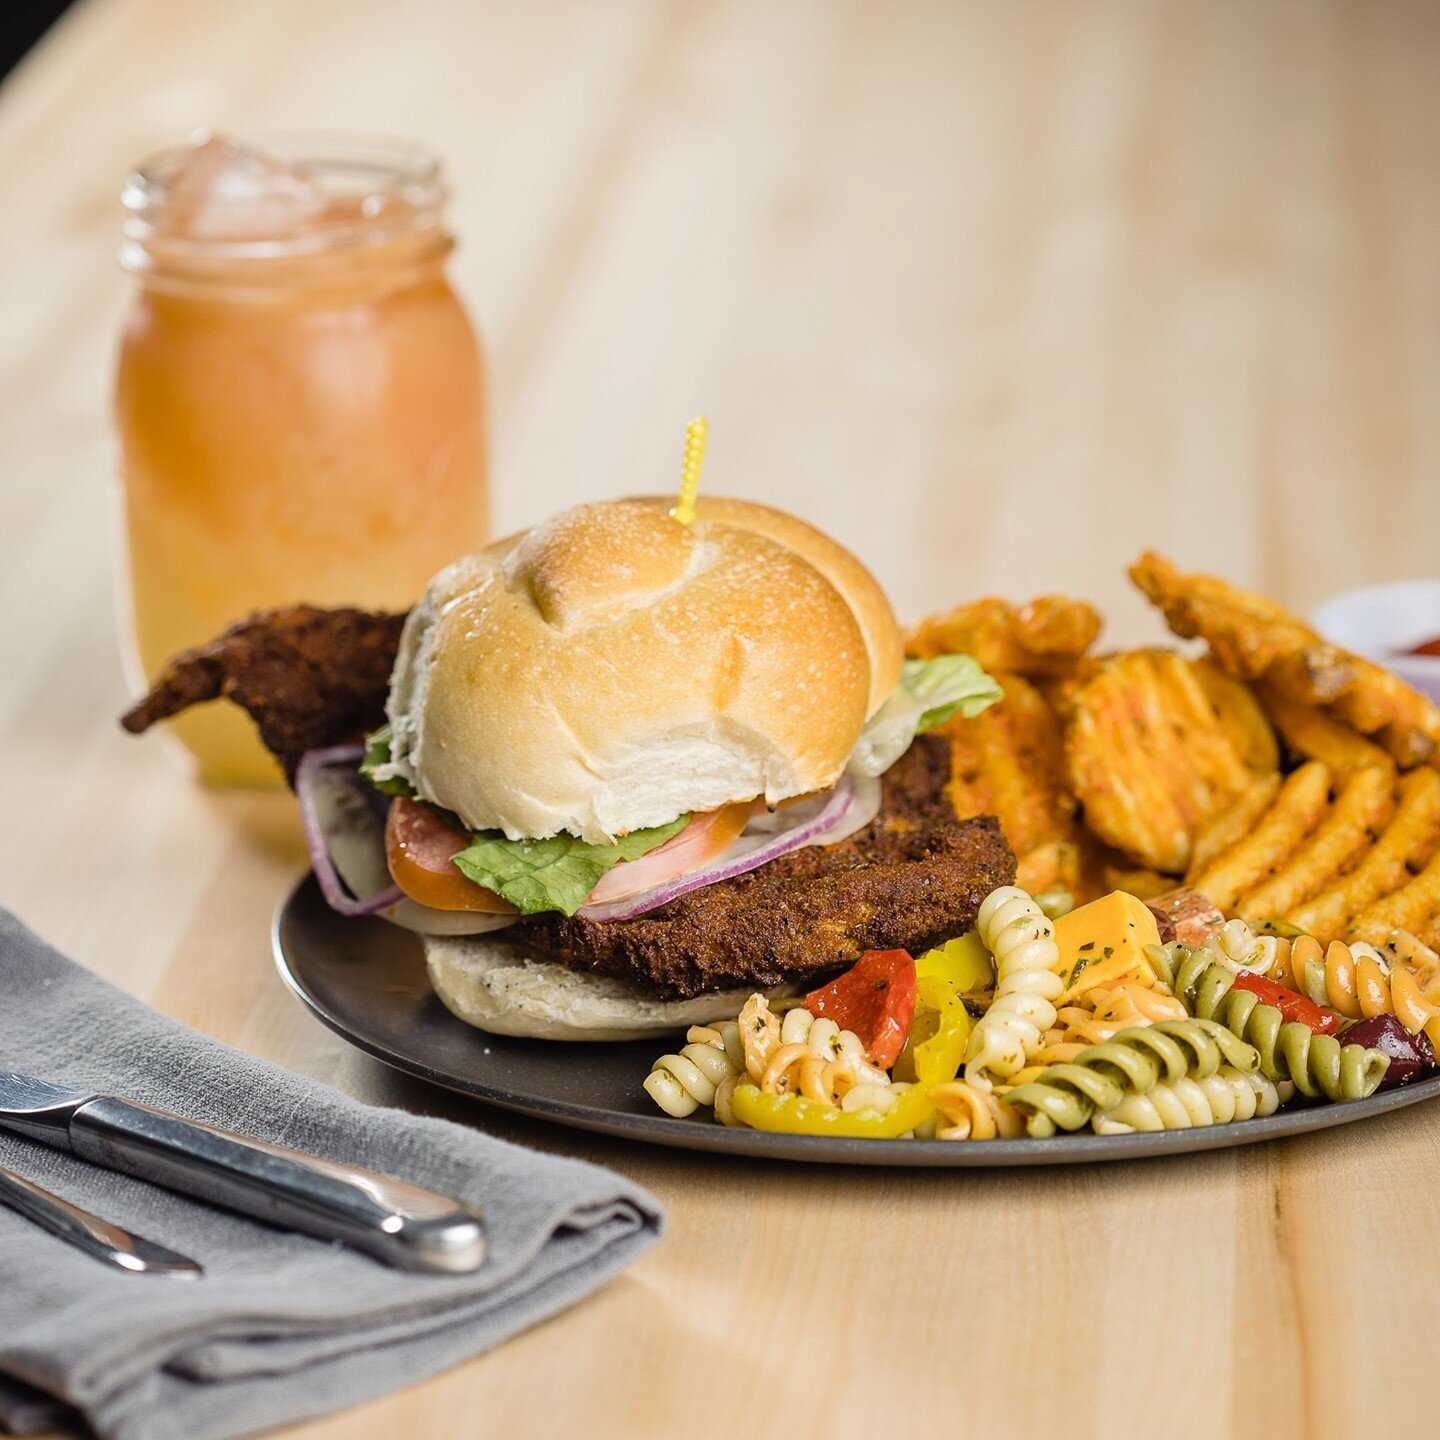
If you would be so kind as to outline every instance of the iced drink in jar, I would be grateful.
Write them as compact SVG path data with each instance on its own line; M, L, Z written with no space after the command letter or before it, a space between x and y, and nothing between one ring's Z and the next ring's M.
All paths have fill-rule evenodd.
M446 193L437 163L426 152L399 142L299 136L254 148L217 138L148 161L127 181L124 262L138 282L119 356L116 405L133 657L148 680L175 651L204 641L255 610L297 602L398 610L412 605L435 570L484 541L487 523L482 361L474 329L445 275L452 242L442 215ZM171 722L207 780L258 784L278 775L241 711L214 703Z

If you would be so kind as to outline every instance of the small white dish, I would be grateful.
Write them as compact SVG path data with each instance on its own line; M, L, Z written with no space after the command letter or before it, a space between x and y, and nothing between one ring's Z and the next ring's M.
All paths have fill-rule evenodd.
M1310 616L1311 624L1323 637L1386 666L1410 684L1440 704L1440 657L1407 654L1416 645L1440 637L1440 580L1417 580L1386 583L1345 592L1321 604Z

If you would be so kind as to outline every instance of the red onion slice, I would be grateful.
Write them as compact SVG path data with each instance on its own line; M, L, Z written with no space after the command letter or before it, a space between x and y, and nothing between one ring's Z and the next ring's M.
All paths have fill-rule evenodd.
M801 818L781 833L754 833L755 825L715 861L643 893L605 904L581 907L577 917L601 923L632 919L710 884L746 873L784 854L814 843L847 820L856 799L851 777L844 776L816 814Z
M871 824L880 810L882 801L882 784L880 778L852 775L849 779L853 789L853 803L843 818L823 834L814 838L810 843L817 846L828 847L839 843Z
M354 769L365 753L362 746L334 746L307 752L300 761L296 772L295 785L305 837L316 877L323 895L332 909L346 916L368 916L393 907L406 897L398 885L392 885L361 898L353 897L343 883L330 854L320 813L318 788L323 770L346 766L354 775L357 786L365 783Z

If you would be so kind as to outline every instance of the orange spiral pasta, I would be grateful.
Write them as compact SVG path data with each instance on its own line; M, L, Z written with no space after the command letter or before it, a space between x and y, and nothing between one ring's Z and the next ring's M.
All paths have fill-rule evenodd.
M1109 1040L1122 1031L1163 1021L1184 1019L1188 1013L1180 1002L1164 988L1151 981L1132 978L1110 988L1098 987L1086 991L1077 1003L1062 1006L1057 1012L1057 1024L1045 1034L1043 1046L1036 1059L1040 1065L1069 1062L1088 1047Z
M987 1092L960 1079L936 1086L929 1095L936 1107L935 1138L942 1140L966 1140L1015 1139L1025 1136L1024 1118L993 1091Z
M1351 1020L1394 1014L1411 1034L1425 1033L1440 1050L1440 992L1423 989L1419 977L1398 958L1389 959L1373 945L1334 941L1323 951L1315 938L1306 935L1293 941L1283 963L1287 980L1317 1004L1327 1006Z

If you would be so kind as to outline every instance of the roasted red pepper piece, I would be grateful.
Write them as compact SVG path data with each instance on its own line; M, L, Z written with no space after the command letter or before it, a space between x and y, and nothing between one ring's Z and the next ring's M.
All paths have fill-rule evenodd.
M1256 994L1262 1003L1280 1010L1283 1020L1300 1022L1316 1033L1330 1035L1335 1034L1340 1026L1340 1016L1334 1012L1319 1006L1303 995L1265 977L1242 971L1234 980L1234 988L1241 988Z
M887 1069L894 1065L909 1032L915 1012L917 980L915 962L905 950L866 951L851 969L827 985L808 994L801 1003L813 1014L830 1018L843 1029L853 1031L866 1047L868 1057L875 1065Z

